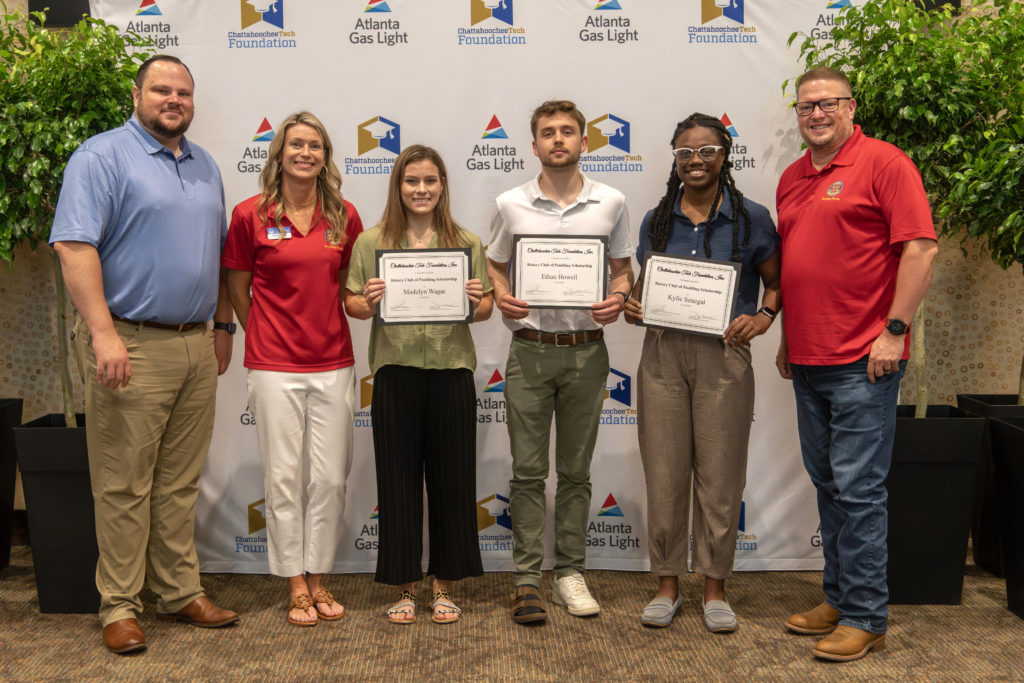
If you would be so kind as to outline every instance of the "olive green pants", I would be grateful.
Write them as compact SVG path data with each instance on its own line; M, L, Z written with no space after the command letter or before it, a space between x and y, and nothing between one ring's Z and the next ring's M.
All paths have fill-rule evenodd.
M546 509L545 483L549 472L549 450L552 416L555 421L555 466L557 477L555 500L555 569L557 577L585 570L586 532L591 496L590 468L609 371L608 353L603 339L569 348L513 337L506 366L505 389L509 434L513 465L513 477L510 482L510 509L515 544L513 552L517 585L539 585L543 558Z

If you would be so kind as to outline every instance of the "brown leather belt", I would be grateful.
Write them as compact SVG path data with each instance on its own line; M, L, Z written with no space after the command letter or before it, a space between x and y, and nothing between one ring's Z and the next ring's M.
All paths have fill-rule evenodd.
M126 323L137 326L141 325L145 327L168 330L174 330L180 332L185 332L206 324L205 322L193 322L178 324L179 325L161 323L150 321L138 321L126 319L111 315L113 320Z
M514 336L530 341L552 344L558 347L569 347L599 340L603 338L603 330L592 330L568 333L558 333L544 332L527 328L523 328L513 332Z

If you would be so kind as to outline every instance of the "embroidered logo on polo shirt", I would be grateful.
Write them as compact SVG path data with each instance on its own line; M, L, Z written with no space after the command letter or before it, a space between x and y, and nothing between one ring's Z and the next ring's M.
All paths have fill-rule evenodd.
M835 181L827 188L826 193L828 197L835 198L840 194L844 187L843 181Z
M323 246L336 250L342 250L345 248L342 244L342 235L340 231L335 232L329 229L324 231L324 236L326 244Z

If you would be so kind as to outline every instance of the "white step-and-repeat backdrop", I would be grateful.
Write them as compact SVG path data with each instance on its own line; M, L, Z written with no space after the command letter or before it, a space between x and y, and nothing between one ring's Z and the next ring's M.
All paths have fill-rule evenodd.
M401 148L416 142L437 147L448 164L453 212L462 225L488 240L494 196L539 172L531 147L529 117L536 104L551 98L574 100L588 119L589 149L580 162L584 172L626 193L633 231L662 194L671 164L669 139L677 122L695 110L720 117L735 135L733 158L738 185L748 196L774 210L774 189L782 169L800 154L796 123L780 84L800 72L795 48L785 47L792 31L826 36L844 0L420 0L92 0L92 14L154 40L160 51L182 57L196 77L196 117L188 136L211 152L222 169L229 208L257 191L257 179L278 121L301 108L314 112L328 127L344 179L343 190L369 228L380 219L391 164ZM821 568L814 494L800 460L791 387L773 369L778 329L753 343L757 393L744 506L737 537L737 570ZM197 517L197 544L204 572L267 572L262 477L252 416L247 410L242 335L237 335L233 365L220 381L215 435L203 475ZM589 568L647 570L645 489L637 442L635 375L643 331L619 321L606 330L612 366L593 466L593 496L588 538ZM512 569L508 487L511 471L502 387L509 334L497 316L472 328L478 351L478 526L485 569ZM373 571L377 544L376 492L369 406L373 383L365 360L369 323L351 320L357 363L359 406L343 536L334 567L339 572Z

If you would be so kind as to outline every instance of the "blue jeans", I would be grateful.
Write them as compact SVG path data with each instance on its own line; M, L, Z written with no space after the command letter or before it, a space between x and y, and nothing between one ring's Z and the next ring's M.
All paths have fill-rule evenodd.
M792 365L800 442L805 467L816 489L824 560L823 587L827 603L840 611L840 624L876 633L885 633L887 626L887 492L885 485L891 462L899 384L905 368L905 361L900 362L899 371L878 378L873 385L866 379L867 356L851 364L832 366Z

